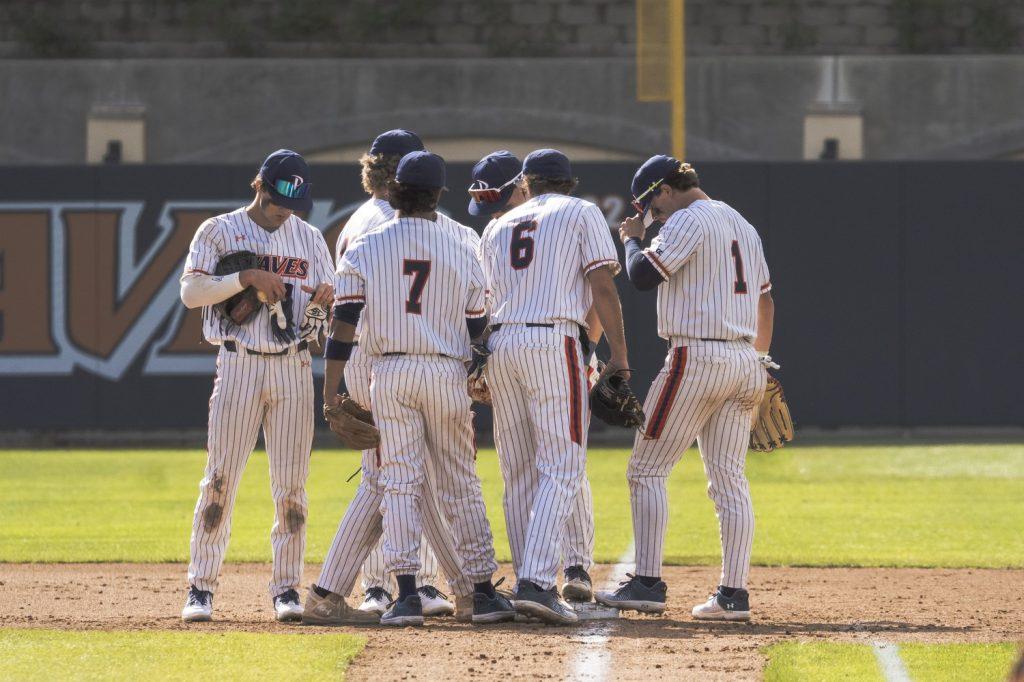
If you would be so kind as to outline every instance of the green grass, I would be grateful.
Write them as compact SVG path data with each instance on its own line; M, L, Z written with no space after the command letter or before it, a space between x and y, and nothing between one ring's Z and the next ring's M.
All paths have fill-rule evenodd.
M899 648L900 655L912 679L919 681L934 680L941 680L953 682L971 682L979 680L992 680L996 681L1005 679L1018 653L1017 645L1010 643L997 643L993 644L949 644L937 645L915 644L901 644Z
M0 679L38 680L151 679L182 680L209 679L295 679L338 680L344 678L345 669L366 643L364 637L340 634L320 635L233 633L57 631L42 630L0 629Z
M789 682L801 680L839 680L883 682L884 678L870 645L802 642L784 642L763 649L768 661L764 676L766 682ZM947 681L1004 680L1017 654L1017 646L1011 643L992 644L900 644L898 651L910 677L917 682Z
M871 647L866 645L802 642L784 642L763 649L768 661L764 674L764 682L831 681L829 680L884 682Z
M764 565L937 566L946 567L1024 567L1024 508L1019 502L1024 485L1024 445L950 445L946 446L792 447L773 454L750 454L748 463L757 520L753 562ZM0 451L0 479L6 483L0 505L0 561L186 561L192 514L206 453L192 450L96 451L9 451ZM715 564L720 560L717 526L697 453L690 450L669 479L671 513L665 560L678 564ZM615 562L627 546L632 532L625 471L628 451L596 448L590 452L588 468L594 491L598 562ZM321 561L357 484L343 482L359 465L356 452L316 451L311 464L308 560ZM273 518L266 455L260 450L252 456L239 489L228 561L267 561L270 557L269 531ZM478 463L500 560L509 558L502 513L500 473L494 451L481 451Z

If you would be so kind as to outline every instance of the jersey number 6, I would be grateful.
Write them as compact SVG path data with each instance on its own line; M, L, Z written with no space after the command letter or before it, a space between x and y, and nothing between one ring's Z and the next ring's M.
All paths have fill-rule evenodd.
M536 230L538 224L534 221L526 221L516 224L512 231L512 237L510 245L510 265L516 270L527 268L533 260L535 243L533 237L528 234Z
M409 291L409 296L406 302L405 308L407 313L422 314L422 304L421 300L424 288L430 275L431 267L431 262L427 260L403 259L403 275L412 276L412 282Z

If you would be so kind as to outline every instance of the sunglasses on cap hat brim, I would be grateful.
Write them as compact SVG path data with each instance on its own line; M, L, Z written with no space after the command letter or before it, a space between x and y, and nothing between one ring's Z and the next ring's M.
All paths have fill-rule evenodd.
M658 189L664 181L664 178L653 183L643 192L632 200L631 205L637 212L638 216L642 218L643 222L645 228L650 227L655 221L651 213L649 203L647 208L643 207L642 203L645 197Z
M501 195L502 191L518 182L522 176L521 172L514 177L499 187L495 188L478 186L486 183L479 180L473 182L467 190L473 200L479 203L495 203L501 200Z
M306 198L309 194L312 183L304 183L301 179L295 180L282 179L276 180L273 184L274 190L285 197L297 199Z

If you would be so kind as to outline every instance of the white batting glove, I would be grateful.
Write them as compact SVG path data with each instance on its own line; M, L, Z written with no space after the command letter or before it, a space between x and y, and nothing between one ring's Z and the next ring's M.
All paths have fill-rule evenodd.
M780 365L773 361L772 357L768 353L757 356L759 361L765 369L774 369L776 370L781 369Z
M299 329L300 337L307 340L315 339L319 334L321 327L326 322L328 315L328 309L315 303L311 300L307 305L304 311L303 318Z

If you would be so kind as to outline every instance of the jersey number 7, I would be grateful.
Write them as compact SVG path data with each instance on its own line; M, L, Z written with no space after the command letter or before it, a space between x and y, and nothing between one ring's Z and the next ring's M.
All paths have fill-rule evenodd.
M403 259L403 274L407 276L412 275L412 280L409 291L409 296L406 302L405 308L407 313L422 314L422 304L421 300L423 292L431 271L431 262L427 260Z

